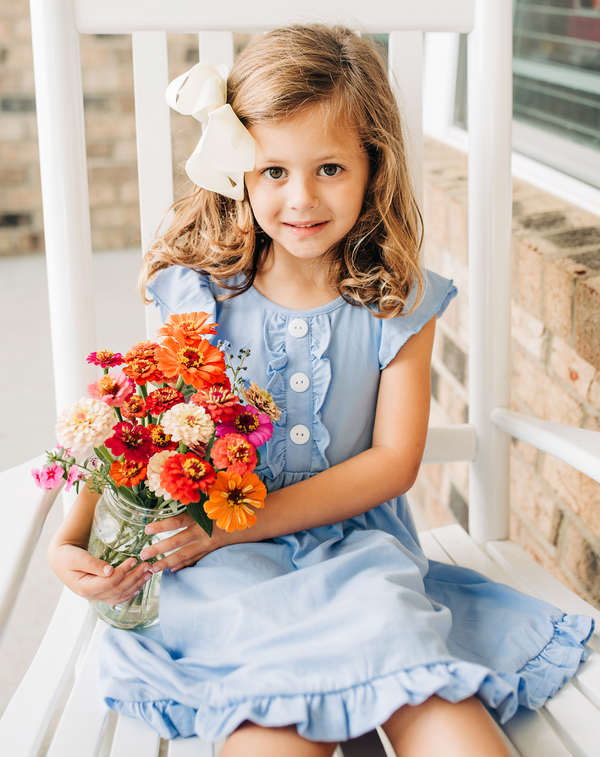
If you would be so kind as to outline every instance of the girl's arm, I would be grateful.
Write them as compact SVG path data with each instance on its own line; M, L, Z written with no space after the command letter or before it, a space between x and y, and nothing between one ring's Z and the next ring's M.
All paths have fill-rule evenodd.
M435 326L435 316L418 333L412 336L382 372L371 448L306 480L269 494L264 509L257 512L258 520L252 528L231 533L215 528L211 540L187 513L147 526L146 531L150 534L181 527L185 530L162 542L160 548L153 546L142 551L142 559L149 559L160 552L178 550L152 565L153 572L168 568L177 569L192 564L212 550L230 544L258 541L347 520L406 492L412 487L419 469L426 441L430 403L430 366Z
M61 581L77 594L91 601L98 601L110 604L119 604L133 597L151 576L150 567L147 563L138 564L134 558L128 560L116 568L92 556L87 550L87 546L93 518L95 506L99 496L84 488L80 493L70 511L52 539L48 549L48 562Z

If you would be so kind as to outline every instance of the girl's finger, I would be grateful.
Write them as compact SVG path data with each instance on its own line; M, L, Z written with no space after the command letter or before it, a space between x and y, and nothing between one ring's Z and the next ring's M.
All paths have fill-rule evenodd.
M110 605L121 604L127 601L138 594L146 583L152 578L153 574L150 572L143 575L141 579L137 580L134 584L127 587L120 586L115 589L108 590L100 593L95 597L95 601L99 601Z
M185 528L195 524L195 522L191 516L186 512L159 521L155 521L147 526L144 531L148 534L153 534L162 533L173 530Z

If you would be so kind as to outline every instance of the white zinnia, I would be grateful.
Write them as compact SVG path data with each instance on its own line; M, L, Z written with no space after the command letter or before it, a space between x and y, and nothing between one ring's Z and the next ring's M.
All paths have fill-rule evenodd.
M172 499L172 495L160 487L160 477L165 461L169 457L178 453L174 450L168 450L154 454L149 460L147 468L147 485L150 490L155 493L157 497L163 496L167 500Z
M199 443L206 444L214 433L215 427L210 415L200 405L180 403L164 413L161 424L166 433L171 435L173 442L183 441L186 446L192 446Z
M113 429L118 421L111 406L100 400L89 397L80 400L62 411L58 418L56 428L56 437L59 445L70 448L73 453L82 452L92 446L96 447L100 446L112 435Z

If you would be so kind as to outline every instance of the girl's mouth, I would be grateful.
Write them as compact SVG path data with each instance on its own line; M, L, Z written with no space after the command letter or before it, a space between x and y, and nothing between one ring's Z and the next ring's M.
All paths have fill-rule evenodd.
M297 236L310 236L319 233L328 224L327 220L322 222L304 222L295 224L283 222L283 225L289 232Z

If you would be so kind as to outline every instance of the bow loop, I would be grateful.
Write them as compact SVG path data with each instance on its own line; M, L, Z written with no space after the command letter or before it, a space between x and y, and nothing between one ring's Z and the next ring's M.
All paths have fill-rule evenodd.
M166 93L166 100L170 107L185 115L191 115L203 124L203 134L195 150L186 163L186 171L191 180L200 187L219 193L236 200L244 200L244 172L253 170L255 162L255 148L254 139L226 101L226 87L227 67L221 64L215 68L209 61L202 61L169 84Z

